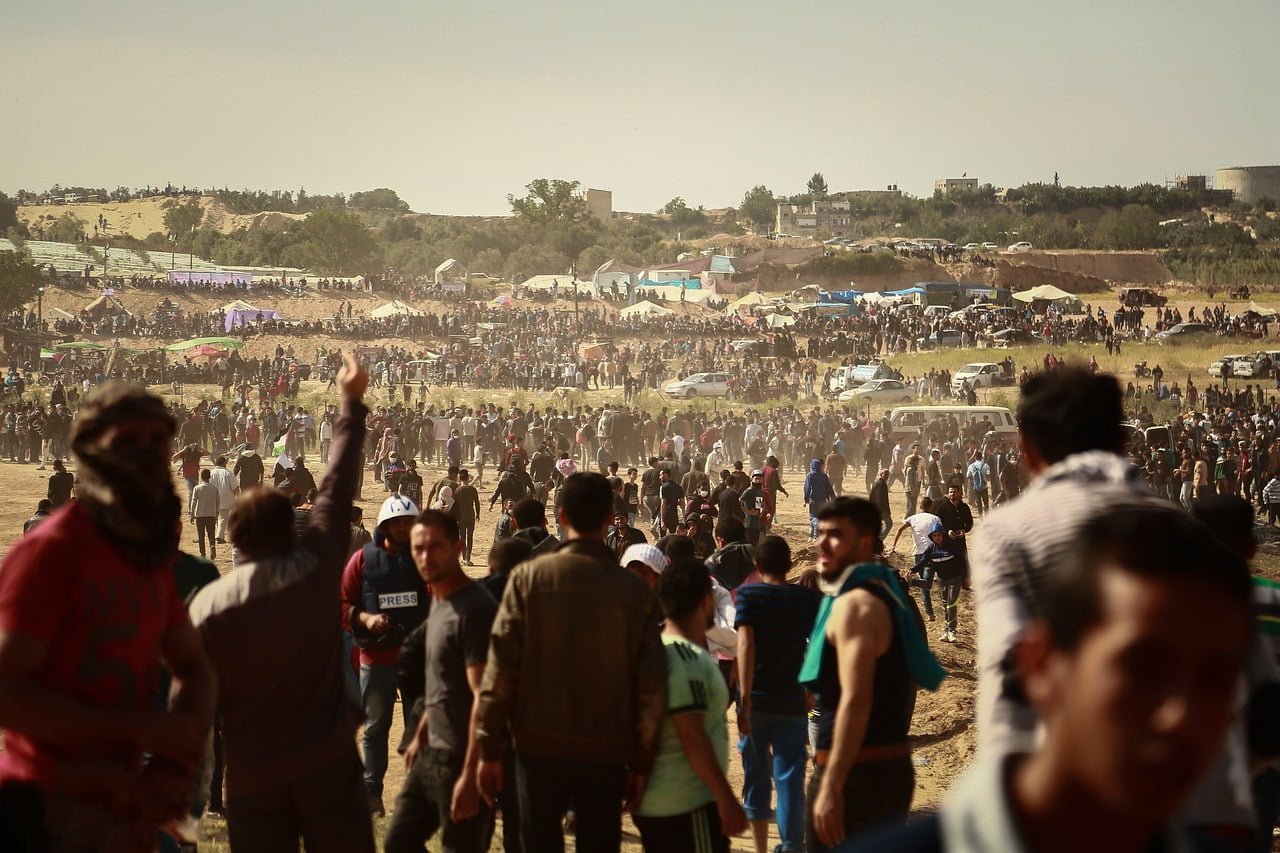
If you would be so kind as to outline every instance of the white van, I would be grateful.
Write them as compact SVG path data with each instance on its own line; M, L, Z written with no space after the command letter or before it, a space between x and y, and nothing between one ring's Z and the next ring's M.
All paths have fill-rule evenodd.
M989 406L938 405L934 406L906 406L895 408L890 412L890 433L893 440L913 440L919 436L921 428L933 420L941 417L954 416L962 428L973 422L988 419L997 435L1002 438L1013 439L1018 431L1017 423L1009 409L1004 407Z

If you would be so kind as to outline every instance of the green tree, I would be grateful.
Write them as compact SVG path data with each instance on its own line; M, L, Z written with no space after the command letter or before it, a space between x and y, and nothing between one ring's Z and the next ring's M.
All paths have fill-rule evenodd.
M539 178L526 185L527 194L520 198L508 194L507 199L514 214L530 222L540 224L562 221L575 222L584 219L587 215L586 201L579 192L580 182L555 179Z
M807 183L807 189L810 194L821 197L828 195L828 186L822 173L820 172L815 172Z
M300 257L306 260L305 266L315 272L321 274L351 275L370 271L370 267L378 252L378 244L372 232L356 214L344 211L322 210L310 214L301 227L304 242L298 247Z
M389 210L405 212L410 210L408 203L402 200L394 190L387 188L379 188L367 191L353 193L348 200L348 205L355 208L369 210Z
M25 229L21 225L17 216L17 203L9 198L6 194L0 191L0 233L6 233L12 228L20 233L25 233Z
M41 279L39 268L28 260L24 253L9 251L0 251L0 313L7 313L28 303L36 298Z
M773 192L763 185L757 185L745 193L739 209L739 214L751 222L757 231L762 228L766 229L776 221L776 201Z
M667 215L672 225L680 231L704 220L705 216L701 211L690 208L682 197L675 197L664 206L661 212Z
M64 213L45 232L46 239L55 242L72 243L77 242L84 236L86 225L83 220L71 213Z
M181 240L198 228L203 219L204 212L197 198L192 198L181 204L171 203L164 216L164 224L169 233Z

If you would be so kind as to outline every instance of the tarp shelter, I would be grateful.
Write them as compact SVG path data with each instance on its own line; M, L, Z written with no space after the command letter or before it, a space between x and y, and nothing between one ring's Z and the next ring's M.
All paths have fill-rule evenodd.
M47 308L46 314L52 315L55 319L66 320L73 320L78 319L72 314L56 307Z
M750 314L758 307L772 304L772 300L759 292L753 292L729 303L726 309L727 315L740 314Z
M619 315L625 318L652 316L662 316L671 315L676 313L672 310L648 301L643 301L622 309Z
M55 345L55 349L62 350L71 350L101 352L107 351L108 347L100 343L85 341L71 341L73 342L60 343Z
M264 320L278 320L282 318L278 311L271 309L263 309L257 308L241 300L236 300L220 308L225 314L224 331L229 333L234 329L258 322L259 315Z
M765 325L774 329L787 327L795 325L796 320L793 315L778 313L775 312L767 316L764 321Z
M130 312L113 296L108 294L102 294L84 309L91 317L96 318L122 316L130 316Z
M563 275L538 275L527 279L514 287L513 292L531 293L536 292L543 293L554 292L558 298L573 298L575 279L567 274ZM581 293L596 293L593 283L589 281L577 280L576 284Z
M206 337L188 340L168 345L163 349L168 352L180 352L204 345L209 345L231 349L240 349L244 346L243 342L233 338L223 337Z
M171 283L228 284L236 286L249 286L252 282L253 277L251 273L220 271L198 270L170 270L167 274L167 280Z
M370 312L370 316L376 319L380 319L399 316L422 316L424 312L417 309L412 306L398 300L393 300L374 309Z
M1255 315L1260 318L1269 319L1273 319L1277 317L1278 312L1274 309L1268 308L1258 305L1255 301L1251 301L1246 310L1242 313Z
M1078 308L1081 304L1079 299L1074 295L1052 285L1042 285L1013 295L1013 299L1028 304L1042 303L1048 305L1054 305L1061 308Z
M434 281L436 285L441 285L447 282L465 280L468 276L468 270L456 259L450 258L438 265L434 272Z

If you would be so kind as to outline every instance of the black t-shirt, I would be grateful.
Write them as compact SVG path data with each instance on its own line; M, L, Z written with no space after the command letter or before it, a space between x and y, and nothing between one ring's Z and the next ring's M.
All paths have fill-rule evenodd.
M461 760L466 750L470 715L473 697L466 675L467 666L483 665L487 659L490 631L499 606L492 595L480 584L470 583L445 600L433 602L426 624L426 666L425 703L430 747L450 751Z
M53 473L49 478L47 495L54 508L60 507L69 501L74 483L74 476L67 471Z
M652 467L645 470L641 475L642 494L646 496L656 496L659 494L660 482L660 468L654 468Z
M744 524L746 528L758 528L762 526L763 514L766 509L766 497L763 489L753 485L741 494L741 503L745 510L760 510L759 514L753 516L750 512L746 513Z
M664 517L671 519L677 519L682 506L682 502L684 495L683 491L679 484L673 480L663 483L659 491L660 500L666 505Z

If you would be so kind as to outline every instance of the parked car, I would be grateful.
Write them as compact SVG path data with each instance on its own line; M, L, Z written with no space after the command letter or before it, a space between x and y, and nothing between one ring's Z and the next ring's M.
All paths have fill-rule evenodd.
M836 392L841 392L858 388L865 383L875 380L891 379L896 377L895 371L889 366L882 363L837 367L829 380L829 390Z
M1207 371L1210 376L1221 379L1223 366L1226 365L1229 375L1234 375L1234 365L1238 362L1247 360L1251 362L1253 357L1243 354L1231 354L1221 356L1209 365Z
M727 396L729 391L727 374L706 372L692 374L684 379L669 383L664 389L664 393L669 396L689 399L697 397L718 397Z
M1156 333L1154 339L1158 341L1174 341L1184 339L1191 336L1212 334L1214 330L1210 324L1195 322L1183 322L1163 331Z
M993 333L991 337L995 346L1004 347L1025 344L1039 344L1044 342L1043 338L1025 330L1010 328L1006 328Z
M954 347L959 347L962 343L962 332L955 330L945 330L941 332L918 338L917 343L919 349L928 349Z
M984 242L980 245L982 249L988 251L996 251L999 249L998 245L992 242Z
M1232 375L1243 378L1266 378L1270 376L1271 372L1280 361L1280 351L1260 351L1251 356L1232 362Z
M981 244L974 242L965 244L962 248L966 251L976 251L981 248Z
M916 395L912 387L898 379L880 379L866 382L859 387L841 392L838 398L839 402L897 402L908 403L913 401Z
M951 391L958 392L961 388L966 381L971 388L990 387L1007 384L1009 381L1005 375L1001 365L994 363L972 363L964 366L952 376Z
M1012 244L1008 247L1008 252L1024 252L1032 250L1033 246L1030 242L1024 241L1020 241Z

